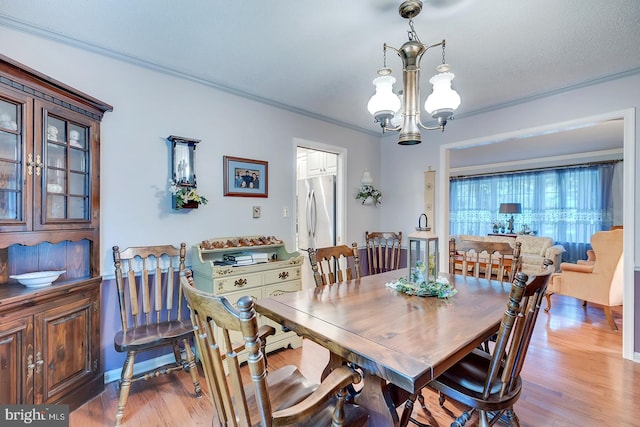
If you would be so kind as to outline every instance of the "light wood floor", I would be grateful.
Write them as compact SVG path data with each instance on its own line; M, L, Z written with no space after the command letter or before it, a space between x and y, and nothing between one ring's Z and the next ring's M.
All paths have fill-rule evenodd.
M575 299L554 295L552 299L553 307L549 314L541 310L523 373L523 392L515 408L523 427L604 426L640 426L640 365L621 358L621 332L611 332L600 308L590 306L585 308ZM129 427L194 426L211 426L212 407L207 394L199 399L193 398L193 386L187 373L177 373L133 385L127 406L123 426ZM70 413L70 427L113 426L117 400L117 382L107 384L104 393ZM304 374L316 382L328 358L328 351L306 340L300 349L278 351L269 355L269 366L275 368L287 364L297 364ZM432 416L426 416L417 403L413 416L434 426L449 426L452 420L448 412L460 412L451 402L447 402L444 409L438 407L435 392L423 391ZM621 329L621 309L613 312L617 323ZM206 381L202 378L203 388L206 392Z

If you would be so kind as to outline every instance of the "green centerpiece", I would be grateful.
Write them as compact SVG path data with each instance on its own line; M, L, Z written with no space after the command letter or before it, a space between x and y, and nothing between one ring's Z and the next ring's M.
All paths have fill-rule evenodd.
M449 298L454 296L458 291L451 286L447 278L439 277L434 280L425 280L426 265L421 261L417 261L416 267L412 268L411 275L411 281L404 277L401 278L396 281L387 283L386 286L394 289L405 294L423 297L428 297Z

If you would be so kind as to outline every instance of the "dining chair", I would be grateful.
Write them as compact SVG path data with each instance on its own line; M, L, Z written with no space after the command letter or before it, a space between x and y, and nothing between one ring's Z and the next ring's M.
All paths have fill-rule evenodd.
M267 373L267 357L261 349L263 345L253 298L249 296L241 296L235 307L224 297L194 288L192 276L188 272L179 279L190 310L191 319L195 332L196 342L214 409L212 425L232 426L266 426L293 425L316 426L363 426L368 422L368 414L364 409L345 401L347 385L360 382L362 378L358 372L346 366L335 369L318 385L312 383L303 376L296 366L288 365ZM239 345L248 351L247 365L252 384L243 384L238 355ZM232 337L241 335L245 340L240 344L232 343Z
M126 353L121 376L115 425L119 426L122 421L132 382L149 379L177 370L184 370L190 372L196 396L201 397L201 386L190 342L193 337L193 328L183 308L185 304L179 282L176 277L185 270L186 244L182 243L179 248L171 245L132 247L122 250L117 246L112 247L115 267L115 274L122 329L114 336L114 344L116 351ZM171 346L175 360L161 367L154 367L134 374L134 361L138 353L156 349Z
M402 239L402 232L371 232L365 231L365 239L367 255L367 269L369 274L376 274L392 270L398 270L400 261L400 251Z
M449 242L449 271L453 274L460 274L464 276L471 276L479 278L496 279L502 282L512 282L516 273L520 271L522 266L522 261L520 256L521 250L521 242L514 242L514 246L503 242L482 242L478 241L462 240L458 242L452 237Z
M344 245L320 248L309 248L308 252L316 286L321 286L338 282L360 278L361 274L357 244L354 242L351 247Z
M462 413L450 426L463 427L471 417L474 411L478 411L479 425L485 427L492 425L499 419L513 426L519 426L519 422L513 408L522 391L521 371L523 367L540 307L553 269L552 260L545 260L545 264L538 275L528 277L524 272L518 272L512 283L510 292L495 343L491 354L477 347L427 385L439 393L439 404L443 407L447 397L471 408ZM426 411L422 395L411 394L403 410L400 426L406 426L410 421L420 426L425 425L410 417L416 397L420 397L421 406Z

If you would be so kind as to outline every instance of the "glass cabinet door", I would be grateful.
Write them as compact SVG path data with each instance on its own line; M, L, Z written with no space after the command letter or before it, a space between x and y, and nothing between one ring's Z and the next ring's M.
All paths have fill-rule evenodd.
M28 217L25 194L26 190L24 187L27 180L23 180L24 167L28 167L31 173L35 172L35 159L31 150L25 150L24 144L25 138L23 134L23 114L24 104L17 100L6 98L0 98L0 229L15 228L24 228ZM24 158L25 152L30 152L26 164Z
M46 184L43 188L44 198L47 202L43 205L44 223L63 221L90 221L90 175L89 171L90 151L90 126L47 113L45 117L46 142L43 153L46 163L43 180Z

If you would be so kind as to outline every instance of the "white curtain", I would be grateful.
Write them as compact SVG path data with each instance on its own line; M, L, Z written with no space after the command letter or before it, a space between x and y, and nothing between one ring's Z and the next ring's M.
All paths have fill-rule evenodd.
M621 202L615 194L622 191L622 182L614 183L614 163L601 164L484 176L452 178L450 188L450 235L462 234L483 235L492 232L492 223L496 221L506 222L510 215L498 214L500 203L521 203L522 214L514 214L515 232L521 232L525 226L537 235L552 237L556 243L562 244L567 251L563 256L563 261L572 262L586 257L586 250L590 248L590 238L596 231L607 230L614 224L614 199Z

